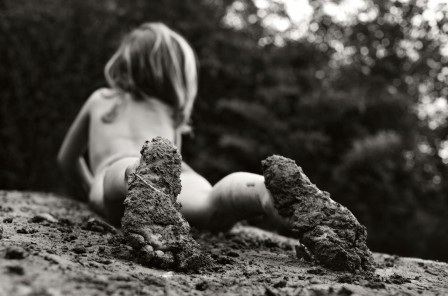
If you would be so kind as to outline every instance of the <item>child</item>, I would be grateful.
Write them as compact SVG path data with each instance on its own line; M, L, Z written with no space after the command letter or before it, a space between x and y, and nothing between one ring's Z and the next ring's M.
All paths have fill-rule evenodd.
M276 156L269 158L263 162L263 168L270 191L265 187L265 178L260 175L240 172L229 175L212 187L209 182L180 160L180 154L171 144L181 147L181 133L187 129L197 90L197 72L194 52L183 38L162 24L147 23L129 33L105 67L105 75L110 87L94 92L82 108L68 132L58 155L58 162L67 175L89 191L89 202L93 208L119 226L121 222L128 241L146 262L169 268L174 266L183 269L197 268L206 265L208 261L189 234L189 228L183 217L193 226L215 230L229 229L235 222L263 215L281 222L273 203L292 228L293 232L310 250L320 262L332 268L354 270L359 268L370 270L373 265L372 257L366 245L366 230L347 209L332 201L327 193L321 191L312 184L292 160ZM82 157L87 149L90 168ZM178 213L179 207L175 202L176 196L182 207Z
M161 23L147 23L129 33L105 67L105 75L110 88L100 89L93 93L82 108L68 132L58 155L58 162L69 177L75 180L89 192L89 202L92 207L115 224L119 224L123 213L123 202L126 196L128 175L134 171L140 160L140 149L145 141L160 136L169 140L180 149L182 132L187 130L190 117L197 90L197 66L194 52L185 39ZM272 216L273 212L272 202L261 175L240 172L229 175L212 187L208 181L183 162L181 176L182 190L177 200L182 204L181 212L190 224L197 227L215 230L228 228L241 219L251 218L267 213ZM86 164L83 155L88 150L90 169Z

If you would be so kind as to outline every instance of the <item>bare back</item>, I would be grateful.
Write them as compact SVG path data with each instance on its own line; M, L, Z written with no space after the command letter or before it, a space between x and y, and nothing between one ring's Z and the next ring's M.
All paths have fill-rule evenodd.
M156 99L151 99L140 101L136 101L128 94L123 95L111 89L101 89L103 90L97 91L89 113L90 121L88 135L88 147L91 169L94 175L98 174L98 170L112 161L131 156L139 157L141 148L144 142L157 136L161 136L170 140L174 143L175 137L175 132L171 108L165 104Z

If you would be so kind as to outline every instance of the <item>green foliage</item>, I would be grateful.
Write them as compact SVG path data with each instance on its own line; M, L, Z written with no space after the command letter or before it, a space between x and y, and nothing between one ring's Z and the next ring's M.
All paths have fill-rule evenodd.
M448 127L446 120L432 127L431 118L420 116L417 111L423 98L430 101L448 94L446 79L448 57L440 53L447 42L447 10L432 23L421 18L425 7L414 1L390 1L370 2L358 15L340 23L325 12L324 2L312 1L314 11L307 34L300 39L287 39L297 25L282 33L265 25L265 15L288 16L278 1L262 13L252 0L144 1L95 1L79 0L55 1L0 0L0 165L0 189L58 190L61 183L60 174L56 168L55 157L67 129L86 98L96 89L104 85L103 68L123 33L142 22L162 21L184 35L196 50L200 63L200 88L193 118L194 133L184 141L184 159L213 183L231 172L240 170L260 173L260 160L274 153L293 158L318 186L332 193L332 197L350 208L369 231L369 245L376 251L447 260L448 202L447 165L437 152L447 141ZM231 14L241 25L231 26L225 21Z

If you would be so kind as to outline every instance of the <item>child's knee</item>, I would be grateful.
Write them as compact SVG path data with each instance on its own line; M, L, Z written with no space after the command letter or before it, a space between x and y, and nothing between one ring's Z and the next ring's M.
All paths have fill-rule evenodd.
M211 191L212 187L212 186L205 178L198 174L194 172L185 172L181 174L182 189L181 194L190 193L195 194L202 193L207 194Z

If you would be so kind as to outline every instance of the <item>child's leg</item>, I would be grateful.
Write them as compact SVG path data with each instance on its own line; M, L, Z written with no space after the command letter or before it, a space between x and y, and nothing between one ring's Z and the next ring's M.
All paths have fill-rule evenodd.
M182 206L180 211L189 223L197 227L203 228L204 222L207 219L209 211L209 196L213 186L203 177L192 170L189 166L182 162L181 184L182 188L180 193L177 197L177 201L181 203Z
M123 202L127 193L127 177L131 171L133 171L139 162L139 157L125 157L115 162L95 176L93 185L90 191L89 201L92 207L98 212L106 216L113 224L120 225L120 221L124 211Z
M207 180L195 172L184 163L181 176L182 190L177 200L183 205L180 211L191 225L212 230L224 230L229 228L238 221L254 218L265 214L269 217L279 220L274 209L271 196L265 186L263 176L250 173L233 173L224 178L212 187ZM94 209L107 217L111 223L119 225L124 211L123 202L127 193L127 177L136 167L141 159L134 157L127 157L115 162L95 177L90 196L90 202Z
M268 190L266 189L263 176L250 173L239 172L228 175L220 181L212 188L206 180L192 170L187 170L181 175L182 183L182 191L178 198L182 205L181 212L192 225L213 230L224 230L229 228L238 221L257 217L262 215L266 215L274 220L279 221L278 216L273 206L273 201Z

